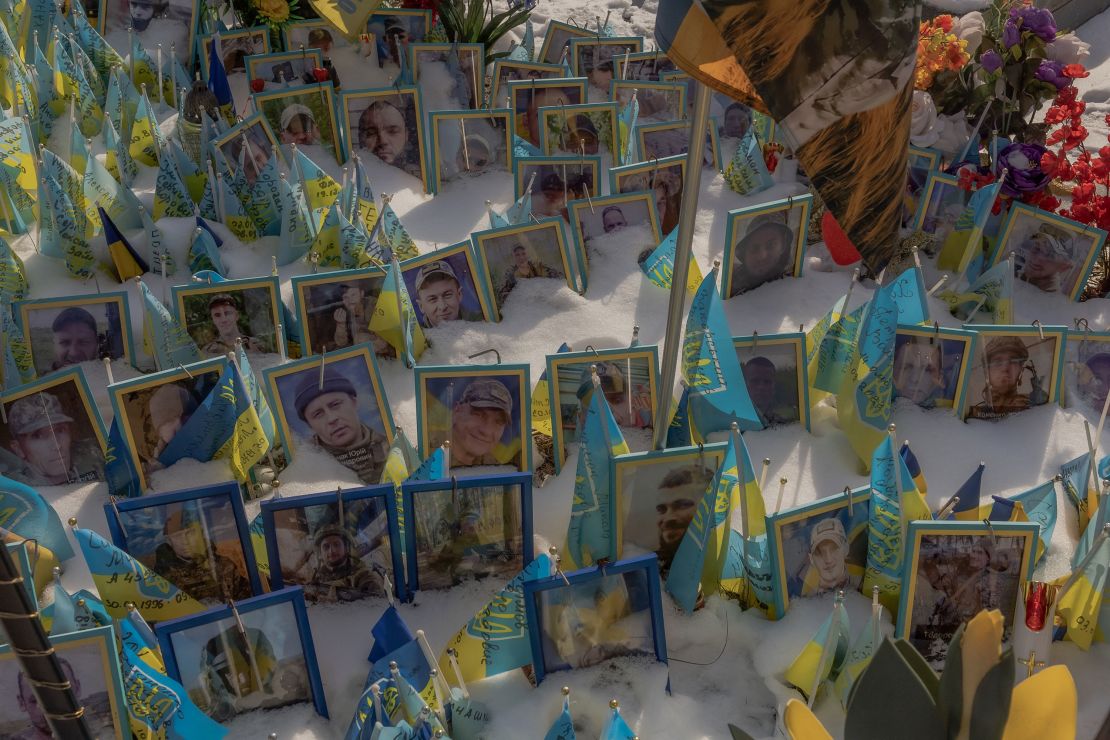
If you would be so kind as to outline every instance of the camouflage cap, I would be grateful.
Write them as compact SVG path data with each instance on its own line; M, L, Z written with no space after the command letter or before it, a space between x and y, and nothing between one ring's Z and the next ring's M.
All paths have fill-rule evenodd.
M445 275L454 280L457 284L459 281L452 267L445 261L441 260L437 260L421 267L417 274L415 281L415 288L418 292L423 285L432 275L439 274Z
M330 536L337 536L344 540L344 542L350 547L350 537L346 529L336 524L329 524L317 530L314 535L313 540L314 547L318 547L324 539Z
M55 395L46 392L42 392L21 398L14 402L7 412L9 428L13 435L26 435L59 423L71 423L75 420L65 412L60 401Z
M208 305L209 312L216 306L221 305L228 305L238 310L239 307L237 302L231 294L227 293L217 293L210 298Z
M494 408L502 410L511 417L513 406L512 397L507 387L501 381L490 378L479 378L468 385L463 393L459 403L465 403L477 408Z
M1002 336L990 339L986 344L985 353L988 359L994 355L1003 352L1012 352L1016 354L1023 360L1027 360L1029 356L1028 350L1025 344L1020 338L1012 336Z

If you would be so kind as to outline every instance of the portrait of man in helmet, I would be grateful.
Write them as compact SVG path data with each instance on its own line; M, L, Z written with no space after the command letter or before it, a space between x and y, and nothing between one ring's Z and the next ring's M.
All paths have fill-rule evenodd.
M1028 409L1048 402L1055 386L1060 364L1055 358L1059 341L1058 336L1046 332L1043 340L1034 329L1030 336L1006 335L986 335L979 338L981 349L976 351L969 388L969 418L992 419Z

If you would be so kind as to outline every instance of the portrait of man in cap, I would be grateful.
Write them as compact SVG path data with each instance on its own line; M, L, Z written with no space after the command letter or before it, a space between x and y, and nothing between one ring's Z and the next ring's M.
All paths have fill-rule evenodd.
M215 335L201 347L202 352L211 357L220 356L237 351L236 341L241 339L245 350L255 352L269 352L270 348L261 341L244 332L243 328L240 324L241 312L241 296L222 292L212 295L207 302L210 333Z
M982 355L985 361L981 360L973 367L973 380L982 384L977 389L972 385L972 392L978 392L978 401L971 404L968 417L989 419L1024 410L1047 402L1048 396L1046 374L1051 370L1054 339L1041 342L1035 339L1031 340L1033 348L1037 350L1037 358L1031 358L1030 346L1020 336L994 336L986 340ZM1045 351L1049 353L1046 361L1043 355Z
M355 554L351 536L346 528L336 523L329 523L318 528L313 536L315 566L308 584L304 586L306 598L319 602L352 601L371 596L384 596L386 587L382 574L371 568Z
M780 210L773 212L760 214L751 219L750 225L736 244L732 254L731 275L728 298L747 291L792 273L794 262L795 232L788 223L790 211Z
M281 114L279 133L281 143L302 146L319 144L321 136L315 117L310 108L300 103L292 103L284 108Z
M380 428L373 428L363 421L360 405L377 403L375 398L361 399L356 385L344 371L334 365L326 365L322 377L318 366L313 366L282 379L288 383L278 385L283 401L283 413L288 414L290 405L283 387L293 389L291 400L297 418L307 426L313 443L343 465L355 472L362 481L368 484L379 483L388 453L389 445L387 437ZM351 368L362 363L362 358L350 358Z
M7 432L6 448L0 456L4 475L33 487L62 485L81 482L104 480L104 453L86 418L80 424L74 416L85 412L76 388L71 395L64 386L28 395L6 404Z
M811 529L808 554L809 569L803 579L802 595L809 595L844 587L848 583L849 575L847 565L849 550L848 541L843 524L834 516L818 521Z
M412 295L421 325L426 328L433 328L449 321L485 321L481 311L475 311L464 306L464 290L455 270L447 260L438 260L422 266L416 273Z
M1086 252L1080 254L1080 240L1063 228L1048 224L1041 224L1037 231L1022 242L1016 257L1018 278L1046 292L1056 292L1069 295L1078 277L1074 273L1080 261L1086 256Z
M521 463L520 431L514 429L514 413L519 413L514 396L506 382L514 382L514 378L507 376L503 379L492 377L478 377L467 383L460 393L457 389L460 385L456 380L453 392L447 383L436 380L436 388L429 388L450 410L450 425L449 429L438 420L433 418L430 434L430 447L434 449L447 440L451 441L450 467L511 465L519 468Z
M531 245L526 245L519 235L513 237L508 249L508 263L503 269L501 277L497 284L495 297L499 309L503 306L509 294L521 279L542 278L564 278L565 274L560 270L545 263L544 257L558 259L552 263L563 266L558 251L558 242L553 229L546 231L531 232L534 238L543 242L544 252L551 252L554 246L554 255L535 256L538 249L530 249ZM498 244L498 255L504 262L503 245Z

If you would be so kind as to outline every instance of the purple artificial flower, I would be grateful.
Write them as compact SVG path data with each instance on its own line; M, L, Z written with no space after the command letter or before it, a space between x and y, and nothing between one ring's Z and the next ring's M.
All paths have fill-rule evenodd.
M1008 19L1004 25L1001 41L1004 47L1009 49L1020 44L1020 32L1016 23L1013 19Z
M992 49L983 53L980 57L980 63L984 70L989 73L994 73L1003 66L1003 62L1002 58L997 51Z
M1007 173L1003 181L1002 192L1011 197L1019 197L1025 193L1038 192L1047 187L1052 177L1041 169L1041 160L1047 149L1039 144L1014 143L1005 147L999 152L996 173L1000 175L1004 169Z
M1056 38L1057 29L1053 14L1049 9L1030 6L1014 6L1010 11L1009 20L1020 21L1021 29L1029 31L1047 43L1051 42Z
M1071 84L1071 79L1063 74L1063 65L1058 62L1046 59L1041 61L1036 71L1035 76L1038 80L1051 84L1059 91L1067 87Z

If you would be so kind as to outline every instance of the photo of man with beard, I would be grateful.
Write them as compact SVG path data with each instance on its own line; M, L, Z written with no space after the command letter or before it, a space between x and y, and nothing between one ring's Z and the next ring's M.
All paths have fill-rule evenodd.
M691 465L670 471L660 483L655 496L656 525L658 537L657 555L661 574L667 573L700 501L713 478L712 472L700 465Z
M359 149L368 151L384 163L397 168L417 178L423 178L421 155L423 148L423 138L416 94L411 88L380 94L366 94L360 93L349 96L346 101L348 128L354 127L352 139Z

